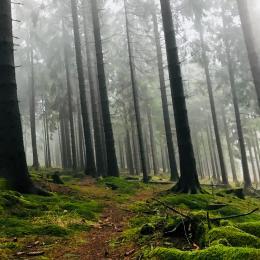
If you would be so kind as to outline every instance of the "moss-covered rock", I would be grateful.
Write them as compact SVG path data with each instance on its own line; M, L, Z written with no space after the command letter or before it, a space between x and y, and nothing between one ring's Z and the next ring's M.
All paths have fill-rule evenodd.
M175 260L246 260L254 260L259 259L260 255L260 250L256 249L248 248L233 247L229 247L218 245L219 246L214 246L207 248L209 249L195 251L189 252L191 251L183 251L175 249L161 248L156 248L153 250L145 253L145 259L152 259Z
M206 239L209 244L211 244L215 241L221 239L227 239L228 243L229 243L233 246L249 247L253 247L257 248L260 247L260 239L255 236L245 232L235 227L229 226L225 226L227 227L222 227L214 228L207 233Z

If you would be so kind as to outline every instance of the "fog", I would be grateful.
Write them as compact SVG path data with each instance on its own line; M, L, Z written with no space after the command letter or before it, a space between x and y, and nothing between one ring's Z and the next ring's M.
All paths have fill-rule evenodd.
M220 161L223 159L228 176L232 180L232 162L240 182L243 177L240 148L233 102L225 43L226 39L235 81L235 89L238 100L239 111L246 147L246 155L252 179L259 170L260 155L259 150L259 106L249 60L247 48L236 1L217 0L213 1L179 0L172 1L172 14L175 27L192 138L197 164L202 175L210 176L213 171L220 174L222 166ZM72 167L73 153L76 157L76 168L84 168L86 144L83 140L82 120L81 115L82 111L77 68L71 9L71 2L67 0L25 0L13 4L13 17L16 72L26 154L29 166L33 164L32 131L35 131L40 166L63 168ZM135 80L137 88L147 167L153 172L155 159L161 172L170 172L163 111L158 70L158 61L152 16L155 11L158 23L163 65L172 135L178 169L180 169L177 137L175 126L163 28L160 10L160 1L156 1L134 0L127 0L126 5L128 21L128 29ZM121 169L129 169L129 147L135 170L140 172L140 159L135 114L131 75L129 65L129 46L127 42L126 24L124 1L98 1L105 72L117 158ZM78 18L86 97L88 120L90 126L91 142L97 163L99 155L96 137L104 145L105 136L102 130L102 101L99 96L100 73L98 69L90 2L85 0L85 9L82 1L76 1L78 6ZM248 0L249 22L258 56L260 52L260 29L259 25L260 3L256 0ZM212 105L209 100L208 89L209 79L213 93L216 121L212 120ZM73 121L74 141L71 140L71 121L68 102L71 102ZM219 131L220 145L216 142L216 130ZM95 121L99 122L101 130L97 136L97 126ZM71 93L67 90L68 79L70 81ZM35 129L31 129L33 119L36 123ZM218 157L222 148L223 158ZM76 151L73 151L72 142L74 142ZM67 65L63 56L67 54ZM205 42L201 44L201 34ZM207 61L202 61L205 53Z

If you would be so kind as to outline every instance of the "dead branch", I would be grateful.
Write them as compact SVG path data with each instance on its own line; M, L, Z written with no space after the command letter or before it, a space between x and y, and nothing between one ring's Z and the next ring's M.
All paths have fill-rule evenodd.
M208 219L211 221L216 221L230 219L240 217L246 216L251 214L259 210L259 208L257 208L253 210L248 213L241 214L228 216L224 217L214 218L209 219L211 218Z
M190 217L182 213L174 208L159 200L154 198L151 199L157 202L167 208L171 210L177 214L178 214L183 217L186 218L190 218Z

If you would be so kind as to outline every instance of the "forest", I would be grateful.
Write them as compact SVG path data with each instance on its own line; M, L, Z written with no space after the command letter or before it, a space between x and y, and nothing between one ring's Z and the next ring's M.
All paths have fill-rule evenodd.
M0 259L73 260L133 259L192 260L260 260L260 26L260 0L0 0Z

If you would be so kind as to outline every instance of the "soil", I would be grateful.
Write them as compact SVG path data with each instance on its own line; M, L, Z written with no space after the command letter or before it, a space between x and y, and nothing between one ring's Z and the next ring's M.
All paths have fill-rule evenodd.
M108 200L105 203L104 211L101 215L100 219L89 232L85 232L82 236L83 243L75 247L75 245L70 245L65 242L63 246L55 249L51 254L53 259L69 259L92 260L96 260L109 259L113 260L122 259L128 260L129 259L137 259L133 256L139 249L137 244L131 243L130 244L111 247L111 241L115 241L128 226L129 225L129 221L134 214L128 208L129 204L138 201L144 201L154 196L154 192L150 190L145 190L131 197L127 202L120 204L116 201ZM80 184L86 186L93 184L90 179L86 179Z

